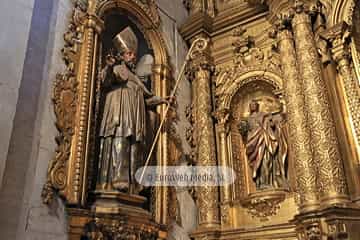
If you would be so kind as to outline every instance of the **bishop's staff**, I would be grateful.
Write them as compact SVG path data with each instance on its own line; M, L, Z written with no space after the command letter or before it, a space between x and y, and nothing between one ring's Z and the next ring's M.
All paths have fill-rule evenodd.
M208 40L200 37L195 40L194 41L191 46L186 56L184 64L183 64L176 81L175 84L174 88L169 96L171 100L175 95L185 70L185 68L190 59L194 58L194 53L202 52L206 49L208 44ZM141 184L147 167L151 158L152 154L154 150L162 128L166 119L166 117L170 107L170 104L168 103L165 110L163 118L157 131L151 147L149 152L139 180L140 185Z

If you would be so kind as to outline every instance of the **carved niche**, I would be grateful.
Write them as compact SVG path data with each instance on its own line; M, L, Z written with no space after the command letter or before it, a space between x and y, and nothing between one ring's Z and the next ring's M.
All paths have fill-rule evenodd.
M286 106L282 97L282 83L279 54L273 48L267 49L257 45L254 37L246 34L246 29L239 27L233 30L234 42L233 41L234 50L234 61L232 66L217 69L215 83L215 97L216 111L225 111L230 113L229 119L227 123L229 131L226 138L226 146L218 146L224 148L228 155L228 165L233 168L236 174L235 182L230 189L233 203L238 204L248 209L249 214L262 220L268 220L269 217L275 215L280 207L280 203L285 200L287 192L292 189L293 184L291 169L288 165L292 163L290 154L287 155L286 165L288 184L285 188L276 188L258 189L253 179L251 169L246 152L246 140L239 129L239 123L245 120L249 117L249 103L254 100L259 104L260 112L267 113L272 116L279 115L283 116L283 126L285 131L287 127L286 120Z
M136 0L132 1L124 0L77 0L74 4L73 11L67 31L64 35L65 44L62 50L66 70L56 76L54 87L53 98L58 134L56 138L57 147L54 157L49 164L46 183L43 188L42 196L44 203L50 204L55 196L59 196L65 201L69 215L70 232L75 228L83 229L86 223L93 220L90 212L90 208L93 202L93 193L95 189L98 153L96 137L101 114L101 90L98 75L104 64L104 57L110 46L106 44L109 28L122 27L118 25L125 21L138 30L154 57L153 72L151 76L151 88L156 95L166 96L172 84L171 69L165 44L160 26L160 20L155 2L151 0ZM168 206L167 189L163 187L153 189L151 194L153 203L149 220L158 232L158 224L166 224ZM161 135L156 150L158 154L155 160L158 165L166 165L173 157L168 155L172 148L169 144L170 129L165 128ZM155 110L161 115L165 107L160 107ZM108 216L100 216L100 220L106 220ZM69 239L80 239L77 234ZM115 15L121 15L120 21ZM122 29L111 29L120 32Z

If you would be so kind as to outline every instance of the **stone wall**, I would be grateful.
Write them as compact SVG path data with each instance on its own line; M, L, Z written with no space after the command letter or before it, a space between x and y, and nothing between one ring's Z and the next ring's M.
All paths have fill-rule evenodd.
M36 142L34 148L37 148L36 153L32 158L28 171L25 191L23 200L22 213L16 239L22 240L49 239L58 240L67 239L66 218L62 202L60 200L49 207L43 204L41 198L41 191L45 181L49 161L53 158L55 149L55 143L54 139L57 133L54 123L55 118L51 99L54 79L56 74L63 71L64 67L61 50L64 44L63 39L63 35L67 29L67 25L72 12L72 3L68 0L59 0L54 2L50 20L49 36L49 40L46 46L46 61L44 64L43 81L39 103L39 110L37 122L38 126L36 133Z
M158 5L162 22L162 29L167 45L169 55L173 66L174 74L174 78L176 79L184 62L188 48L187 48L186 44L178 32L178 29L187 18L187 13L181 0L172 1L166 0L157 0ZM180 223L174 222L170 224L169 240L190 240L189 233L196 227L197 219L197 209L194 202L186 188L177 188L176 192L178 204L178 209L180 216ZM179 119L175 125L177 135L181 138L183 154L190 154L190 148L186 140L186 129L190 127L190 126L185 114L186 107L191 104L191 88L190 83L184 76L179 85L179 88L176 95L178 106L177 112ZM184 164L180 160L178 164Z
M4 173L3 182L0 192L0 223L1 239L66 239L65 213L60 202L49 208L42 204L40 197L43 184L45 179L48 163L54 154L55 144L54 139L56 132L54 124L53 107L51 101L51 91L56 72L60 71L63 67L60 50L63 45L62 37L70 15L70 0L50 1L46 0L24 1L16 0L2 7L4 14L11 16L6 26L1 27L9 33L2 35L0 51L8 51L7 55L1 55L2 76L8 77L7 88L1 87L0 101L8 111L3 110L3 106L1 105L2 114L1 118L1 131L5 133L11 132L10 139L6 139L6 135L1 134L1 140L9 145L8 152L1 149L0 154L5 153L6 165ZM1 154L0 165L5 164ZM1 147L7 144L0 143ZM13 10L13 4L17 5Z
M11 134L12 131L18 97L18 93L20 85L29 34L32 12L34 4L34 0L15 0L13 1L1 1L0 4L0 27L1 31L0 44L0 67L1 71L0 80L0 110L1 114L0 123L0 185L1 186Z

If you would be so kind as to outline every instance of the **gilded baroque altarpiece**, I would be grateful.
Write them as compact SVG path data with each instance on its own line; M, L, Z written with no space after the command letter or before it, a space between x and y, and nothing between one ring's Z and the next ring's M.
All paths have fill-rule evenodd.
M196 166L227 166L235 170L234 184L218 187L197 187L194 192L198 211L198 228L190 235L195 239L296 239L304 240L360 239L360 210L359 206L360 192L360 149L360 57L360 2L348 1L202 0L187 0L183 2L189 11L189 17L179 30L189 45L199 38L208 40L208 48L193 53L186 70L188 78L191 82L192 104L188 108L187 115L192 127L187 130L187 140L192 148L191 161ZM97 157L97 124L101 115L101 88L98 75L104 65L107 46L103 37L110 27L115 27L108 22L115 13L127 17L127 21L142 35L154 58L150 88L157 96L168 96L174 83L163 37L157 7L153 0L78 0L75 4L68 32L64 33L65 45L62 55L68 69L57 76L54 89L54 103L58 130L56 154L49 167L47 181L43 193L44 202L49 203L57 193L65 200L68 212L70 239L139 239L166 239L167 226L176 216L175 196L172 188L154 187L149 195L149 205L147 209L131 206L117 209L105 206L92 208L97 196L94 192ZM170 126L166 125L160 135L154 159L157 165L164 166L174 164L182 153ZM125 196L121 200L137 204L142 199ZM162 118L166 107L158 106L156 111ZM113 195L107 195L106 201L112 202Z

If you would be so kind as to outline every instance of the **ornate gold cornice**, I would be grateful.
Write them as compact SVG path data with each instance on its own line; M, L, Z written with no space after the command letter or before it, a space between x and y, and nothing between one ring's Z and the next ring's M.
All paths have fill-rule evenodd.
M211 37L216 35L227 27L234 25L239 25L239 24L253 20L267 13L267 8L264 6L260 6L254 7L247 5L240 5L220 12L216 17L212 17L208 14L203 12L197 12L189 16L186 22L182 25L180 29L180 33L185 40L189 41L197 35L201 33L205 33Z

